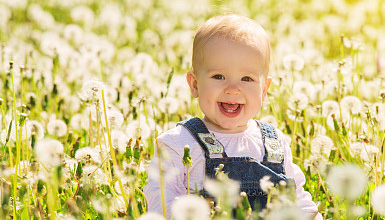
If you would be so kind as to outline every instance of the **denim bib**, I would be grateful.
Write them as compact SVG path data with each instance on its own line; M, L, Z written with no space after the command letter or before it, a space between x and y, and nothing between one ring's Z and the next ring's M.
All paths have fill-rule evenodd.
M270 181L276 185L281 181L287 182L290 179L285 175L283 151L283 148L279 140L274 127L268 123L260 121L256 121L260 127L265 150L265 154L262 163L253 157L228 157L223 146L208 130L200 118L195 117L185 121L179 122L178 125L183 125L191 134L203 149L205 156L205 172L207 178L215 178L215 169L221 164L225 165L222 170L227 173L229 178L240 182L240 191L247 194L250 204L253 210L256 208L261 210L266 207L267 200L267 196L260 186L260 180L265 176L270 176ZM201 194L205 197L212 197L204 188ZM213 154L221 154L223 158L209 158Z

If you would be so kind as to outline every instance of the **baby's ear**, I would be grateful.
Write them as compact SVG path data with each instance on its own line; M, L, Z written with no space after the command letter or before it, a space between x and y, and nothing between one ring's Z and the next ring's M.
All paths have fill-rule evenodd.
M191 93L194 98L197 98L198 97L198 93L197 80L195 73L193 71L189 71L186 76L187 81L190 88Z
M265 84L263 89L262 100L264 100L266 96L268 90L270 86L272 81L272 77L268 76L266 79Z

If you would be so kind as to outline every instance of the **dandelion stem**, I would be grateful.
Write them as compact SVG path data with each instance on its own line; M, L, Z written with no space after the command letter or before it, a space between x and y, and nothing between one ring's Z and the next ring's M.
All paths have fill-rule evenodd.
M160 182L161 197L162 209L163 215L166 219L167 217L166 212L165 201L165 197L163 177L163 174L161 166L161 157L160 150L159 148L157 138L156 140L156 151L158 155L158 162L160 178L159 182Z
M108 124L106 107L105 102L104 94L104 90L102 90L102 96L104 112L106 127L107 134L108 138L108 143L110 147L110 151L114 168L117 169L118 169L118 165L116 160L115 151L113 148L112 144L111 137ZM128 203L123 186L120 178L117 178L123 198L125 203L125 207L128 207Z

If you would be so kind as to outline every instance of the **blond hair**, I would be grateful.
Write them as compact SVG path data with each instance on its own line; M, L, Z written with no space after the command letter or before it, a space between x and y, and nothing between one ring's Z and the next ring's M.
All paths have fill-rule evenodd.
M228 15L217 16L213 17L208 20L199 28L194 37L193 47L192 62L193 70L197 71L200 59L202 56L202 51L204 47L210 39L219 38L233 41L237 43L241 43L258 49L261 53L266 54L265 61L266 66L268 71L268 67L270 59L270 44L269 39L266 33L262 27L255 21L243 16L239 15L232 14Z

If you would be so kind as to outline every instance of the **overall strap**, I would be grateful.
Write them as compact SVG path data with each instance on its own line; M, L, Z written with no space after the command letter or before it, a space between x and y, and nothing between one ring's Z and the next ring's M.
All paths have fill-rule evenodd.
M202 148L205 153L205 159L209 159L211 154L222 154L223 157L227 157L227 155L222 144L216 139L214 135L210 133L205 125L200 118L196 117L195 117L188 120L182 121L177 123L177 125L181 125L185 127L199 144Z
M276 132L276 129L270 124L266 122L256 120L261 130L263 143L264 144L265 154L263 160L263 161L267 162L267 161L271 162L280 163L284 162L284 154L283 147L279 140L278 141L278 136Z

